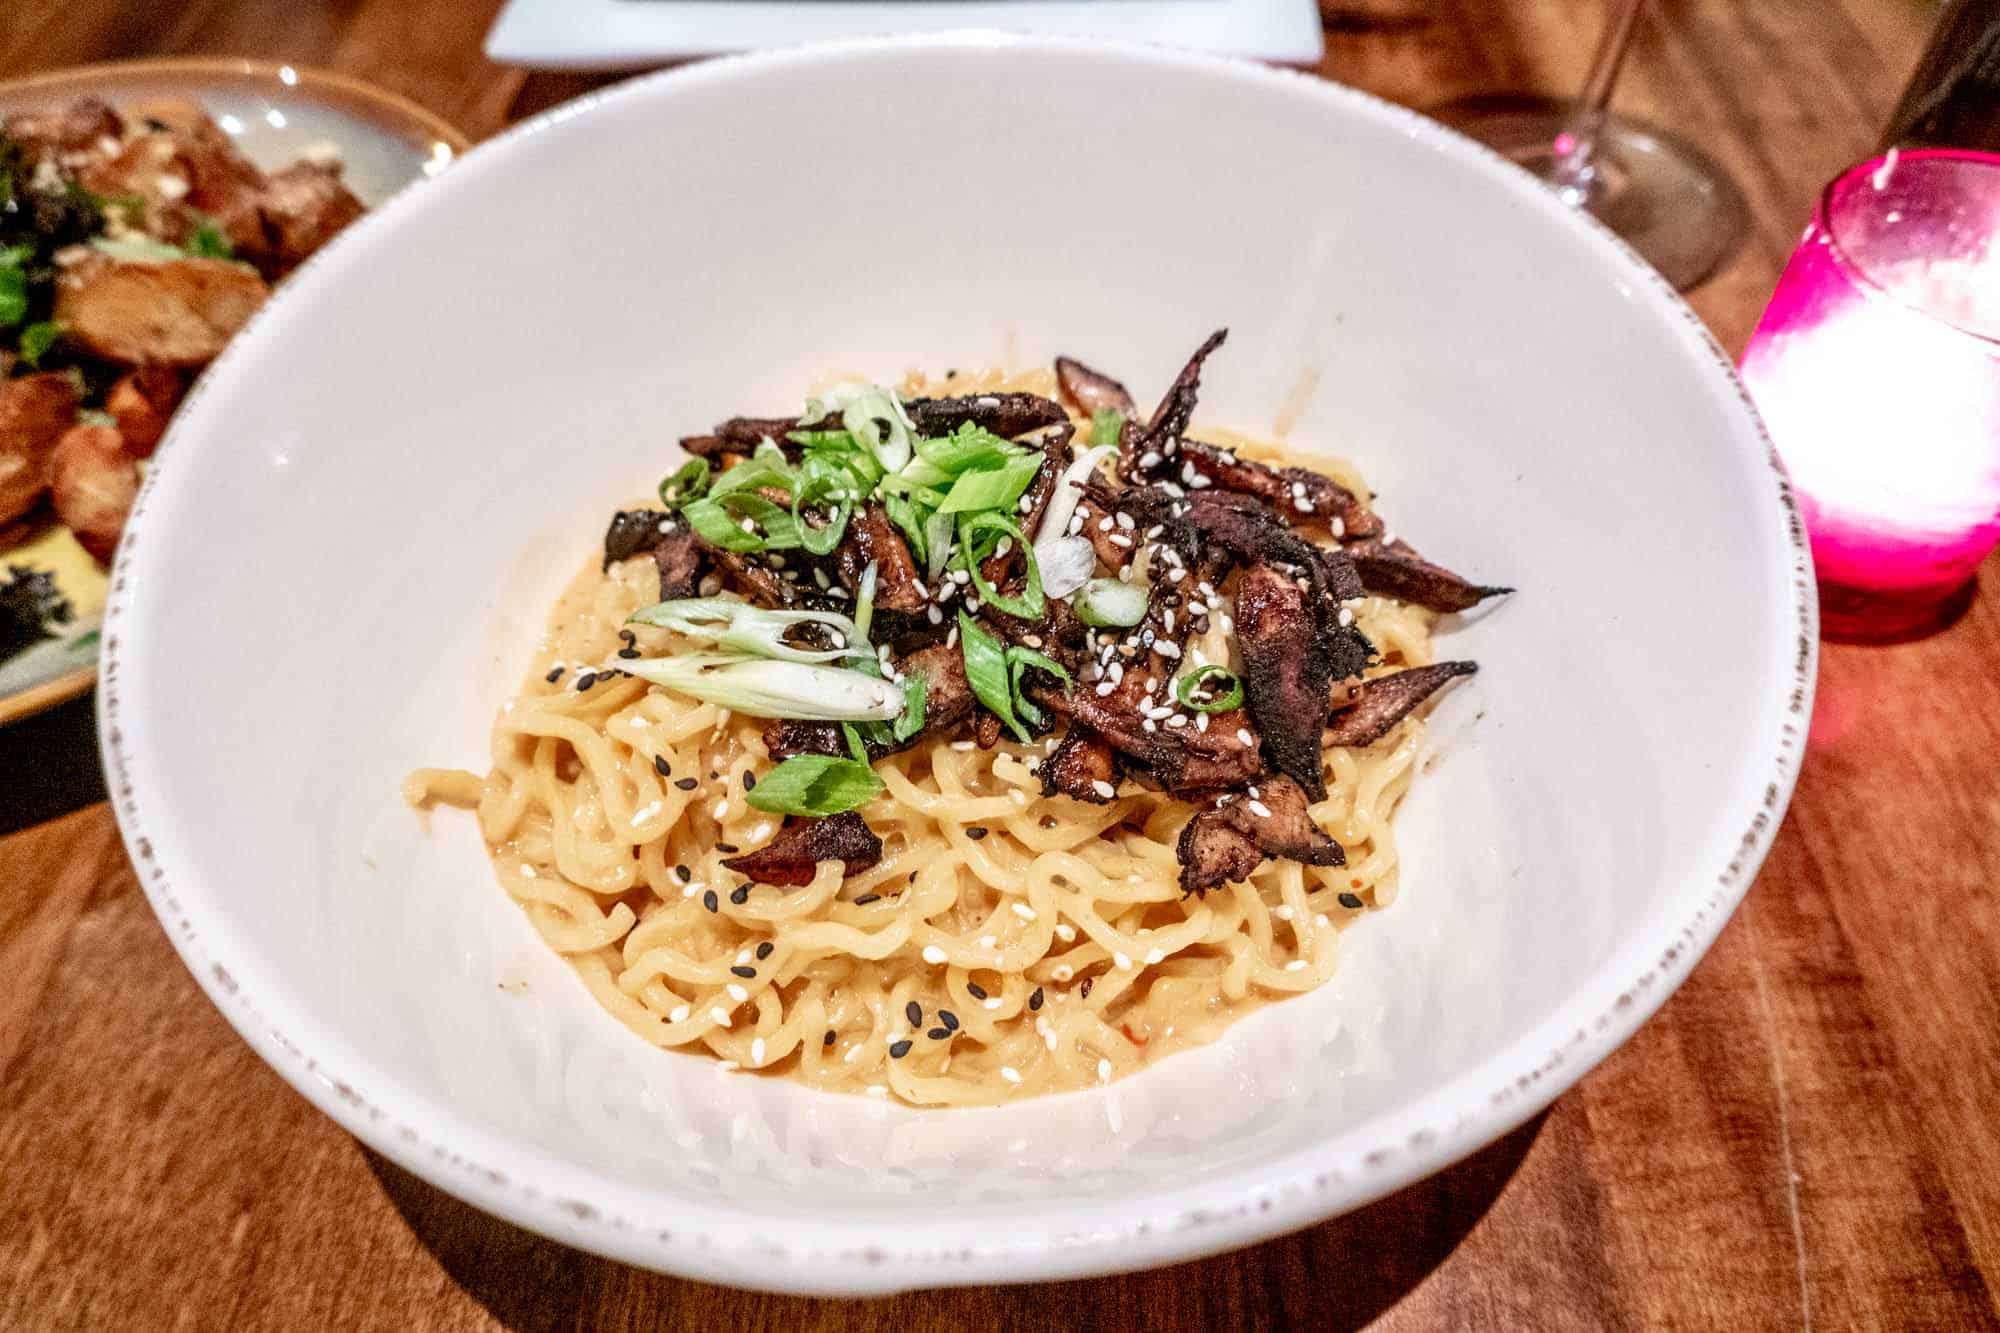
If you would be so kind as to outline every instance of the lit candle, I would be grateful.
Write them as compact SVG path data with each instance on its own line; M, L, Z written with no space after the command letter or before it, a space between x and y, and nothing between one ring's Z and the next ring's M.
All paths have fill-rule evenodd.
M1950 149L1892 154L1849 170L1829 186L1746 352L1741 370L1789 471L1809 533L1821 591L1823 627L1830 638L1897 638L1946 621L1962 606L1977 568L2000 539L2000 246L2000 157Z

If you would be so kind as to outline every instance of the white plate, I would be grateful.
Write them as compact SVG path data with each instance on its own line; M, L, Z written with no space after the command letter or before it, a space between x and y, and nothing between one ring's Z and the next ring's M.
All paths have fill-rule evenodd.
M1785 806L1802 744L1816 646L1808 562L1778 470L1727 362L1687 307L1624 247L1506 163L1414 114L1319 80L1158 49L988 37L860 43L711 62L623 86L523 125L357 225L280 292L185 407L135 512L108 613L101 718L112 793L142 884L188 965L225 1014L282 1075L369 1144L443 1188L545 1234L632 1262L737 1285L846 1292L1078 1275L1171 1262L1289 1230L1396 1189L1519 1125L1626 1037L1685 976L1746 890ZM1258 430L1303 403L1295 440L1359 459L1398 532L1441 561L1521 589L1489 612L1448 626L1443 648L1483 666L1433 717L1436 760L1399 817L1404 896L1345 936L1335 981L1111 1088L977 1112L920 1112L720 1070L711 1059L654 1050L601 1011L498 887L470 817L412 815L397 784L417 764L485 765L494 710L517 687L556 590L593 555L608 511L673 465L671 439L736 411L780 411L815 374L1083 357L1154 393L1209 329L1234 330L1205 377L1201 420ZM912 127L969 151L907 152Z
M1029 34L1093 37L1151 42L1278 63L1312 65L1324 52L1316 0L509 0L487 37L486 54L497 62L540 68L633 69L674 59L842 38L979 29Z

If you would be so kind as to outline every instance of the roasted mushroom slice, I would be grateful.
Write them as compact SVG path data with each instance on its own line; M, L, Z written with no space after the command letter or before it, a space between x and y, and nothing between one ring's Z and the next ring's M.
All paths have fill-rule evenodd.
M9 521L31 508L51 483L51 452L75 420L78 404L76 385L70 376L53 372L0 380L0 522Z
M1286 777L1272 775L1248 786L1241 794L1225 794L1185 825L1177 845L1182 892L1198 894L1247 877L1268 857L1278 856L1316 866L1345 865L1345 853L1340 844L1312 823L1304 792Z
M878 609L908 614L924 612L929 600L905 541L889 520L882 505L870 500L853 511L847 528L833 554L833 564L844 587L858 589L868 564L876 565L875 605Z
M209 259L181 259L158 262L124 260L94 253L64 271L58 282L54 314L70 342L96 356L124 365L202 366L213 359L265 301L270 291L256 270L234 262Z
M1068 415L1059 403L1035 394L1020 392L1004 392L945 398L914 398L904 404L906 412L919 433L930 438L951 434L968 421L1007 440L1068 421Z
M672 516L662 509L641 509L615 512L604 536L601 569L607 569L611 563L649 552L656 546L672 522Z
M1199 487L1196 477L1222 489L1255 497L1268 505L1281 517L1298 524L1328 523L1337 538L1358 539L1380 534L1383 523L1359 498L1331 478L1310 469L1278 466L1242 458L1225 446L1183 439L1180 445L1182 483Z
M1244 661L1247 700L1274 768L1293 779L1314 801L1325 798L1321 733L1332 670L1307 594L1294 579L1263 563L1245 570L1237 584L1235 618L1239 649Z
M770 885L797 887L811 883L821 862L840 861L847 876L872 867L880 861L882 843L856 812L849 811L822 818L789 818L765 846L739 856L724 859L721 864L755 882Z
M707 571L707 562L703 546L698 536L679 518L670 518L661 521L661 532L652 552L660 580L660 596L663 601L697 596L702 578Z
M1399 538L1388 541L1372 540L1351 544L1342 549L1356 566L1366 590L1441 612L1465 611L1487 598L1513 591L1508 587L1476 585L1449 570L1429 562Z
M116 428L102 425L80 424L71 428L57 444L49 459L52 501L57 515L71 529L78 543L101 564L109 563L140 484L137 464L124 450Z
M269 249L255 257L262 272L273 281L297 267L364 212L362 203L344 184L338 164L301 161L270 175L256 205Z
M1107 804L1115 798L1118 779L1116 756L1111 744L1084 726L1072 725L1054 751L1041 763L1039 771L1044 796L1064 795L1093 804Z
M1321 742L1328 747L1363 747L1381 739L1416 708L1452 680L1477 673L1477 664L1471 661L1450 661L1408 669L1355 684L1335 685L1332 694L1333 711Z
M1206 358L1226 340L1227 330L1221 329L1212 334L1197 350L1179 374L1152 416L1142 429L1126 432L1121 438L1119 473L1128 481L1148 479L1158 470L1163 462L1174 457L1197 404L1201 370Z
M106 395L105 409L114 419L120 432L125 450L135 458L150 458L160 440L185 387L186 378L183 373L167 366L142 366L121 377Z
M1136 405L1123 384L1072 358L1059 356L1053 364L1062 393L1088 416L1101 411L1114 411L1130 422L1136 417Z

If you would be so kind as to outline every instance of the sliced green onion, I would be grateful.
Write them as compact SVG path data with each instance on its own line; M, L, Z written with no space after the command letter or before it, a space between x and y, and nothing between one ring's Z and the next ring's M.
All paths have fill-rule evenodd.
M1023 456L1025 451L972 422L963 422L954 434L938 438L921 438L916 441L915 447L918 458L948 477L972 471L990 469Z
M913 452L914 428L895 392L873 384L847 383L837 385L821 396L810 400L799 425L811 427L837 412L851 437L870 451L886 472L896 472L909 462Z
M822 430L808 430L789 431L786 437L788 441L810 448L831 448L850 449L855 448L857 443L849 432L844 429Z
M792 489L791 516L804 550L816 555L827 555L838 545L864 487L848 468L827 454L811 453L799 469L797 483ZM824 526L815 527L806 520L805 510L829 500L833 502L831 514Z
M671 508L701 498L707 491L711 469L709 461L701 457L691 457L680 469L661 481L658 491L662 502Z
M1083 487L1095 471L1099 460L1116 452L1108 447L1094 447L1079 454L1064 471L1053 488L1036 536L1036 546L1041 547L1067 535L1070 522L1080 502Z
M983 602L1006 614L1035 621L1046 613L1046 600L1034 551L1028 546L1019 526L1012 518L998 513L988 512L974 515L961 521L959 528L960 556L975 591ZM1001 594L985 576L980 566L1002 538L1011 538L1023 552L1026 571L1025 587L1019 598ZM991 541L983 540L990 533Z
M857 592L856 608L853 624L855 631L853 642L859 647L868 644L878 577L878 563L871 560L864 569Z
M29 324L21 330L18 342L18 350L21 361L32 369L39 369L41 360L62 337L66 328L56 321L44 320Z
M1093 415L1090 440L1095 447L1114 447L1118 445L1124 422L1124 415L1112 408L1101 408Z
M1223 666L1209 663L1180 678L1175 687L1175 695L1181 704L1202 713L1222 713L1241 706L1245 697L1244 688L1240 678ZM1219 693L1216 686L1204 686L1203 682L1217 676L1225 678L1228 686ZM1205 690L1211 697L1204 702L1197 702L1193 696L1197 690Z
M117 238L101 236L91 238L89 246L115 259L132 262L159 263L183 260L190 256L178 247L142 235L131 235Z
M901 682L905 697L905 711L893 721L891 733L894 741L899 743L908 739L922 729L925 723L928 683L925 677L916 673L907 673Z
M1018 719L1014 709L1010 673L1006 651L998 639L983 628L962 609L958 614L961 650L968 684L977 699L1000 718L1023 743L1031 741L1031 735Z
M856 670L723 654L688 654L668 658L618 660L604 670L623 670L655 684L750 716L799 720L854 721L887 721L901 716L906 704L901 688Z
M917 508L907 497L895 495L884 496L882 501L887 519L903 534L913 559L919 563L928 565L928 548L926 543L925 520Z
M1095 548L1082 536L1062 536L1046 541L1037 541L1032 549L1041 573L1045 593L1049 598L1066 599L1083 587L1090 579L1096 567Z
M635 610L627 622L664 628L731 651L778 660L806 663L830 662L853 656L858 646L865 652L865 638L856 621L835 612L770 610L729 598L714 597L669 600ZM824 650L801 649L785 641L785 634L804 624L815 624L839 638L840 647Z
M1095 578L1086 583L1077 593L1072 602L1073 609L1085 624L1095 627L1130 627L1138 624L1145 616L1150 590L1144 585L1123 582L1115 578Z
M714 495L684 506L682 515L702 538L712 544L732 551L755 552L796 548L801 544L798 528L789 511L755 493L740 490L718 497ZM748 520L752 527L745 529L742 520Z
M710 483L709 497L718 499L725 495L766 486L790 491L796 483L796 474L777 446L767 438L760 444L750 459L723 472Z
M927 581L934 585L944 574L950 563L953 551L953 537L957 524L953 515L933 512L926 518L924 526L924 542L927 553Z
M942 513L977 513L987 511L1011 512L1017 500L1033 480L1042 463L1039 456L1029 455L1015 458L991 469L964 473L958 476L939 508Z
M772 813L822 817L855 809L881 792L885 786L866 762L821 755L800 755L786 759L756 783L745 799L752 807Z
M1015 709L1030 725L1040 725L1044 716L1042 710L1029 699L1022 688L1022 679L1028 669L1040 669L1059 679L1067 690L1073 683L1069 672L1058 663L1041 653L1019 646L1010 646L1007 651L1011 687Z

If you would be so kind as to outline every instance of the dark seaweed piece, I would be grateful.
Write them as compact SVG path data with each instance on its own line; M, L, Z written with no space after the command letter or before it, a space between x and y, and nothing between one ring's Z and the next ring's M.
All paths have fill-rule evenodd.
M1054 751L1042 762L1040 773L1043 796L1063 795L1094 804L1106 804L1115 798L1118 777L1115 753L1109 743L1083 725L1072 725Z
M1352 560L1367 591L1442 612L1464 611L1489 597L1514 591L1509 587L1475 585L1454 572L1427 561L1406 543L1393 539L1386 544L1375 539L1345 546L1343 551Z
M852 875L878 864L883 844L856 812L849 811L824 818L788 818L770 842L750 853L725 859L721 864L757 883L795 887L810 883L821 861L841 860L845 875Z
M1214 806L1197 814L1183 830L1177 845L1182 892L1197 894L1249 876L1267 857L1280 856L1314 866L1345 865L1345 853L1340 844L1312 823L1303 791L1287 777L1267 777L1238 794L1223 796Z
M1320 738L1332 672L1330 659L1306 593L1293 578L1264 563L1246 569L1237 584L1235 620L1239 649L1244 661L1247 702L1274 768L1290 777L1314 800L1325 799Z
M60 592L51 573L20 565L8 565L6 579L0 582L0 660L6 659L38 642L56 635L55 624L69 620L72 615L71 604Z
M1282 519L1301 524L1339 519L1344 539L1360 539L1380 534L1383 521L1354 494L1327 476L1305 468L1276 466L1241 458L1225 447L1194 440L1182 440L1183 481L1198 474L1224 490L1252 496L1271 506Z
M1472 661L1448 661L1382 676L1354 685L1336 687L1333 693L1334 710L1321 743L1328 747L1362 747L1378 741L1412 711L1453 679L1475 674L1479 667Z
M1077 360L1067 357L1057 357L1053 365L1062 392L1088 416L1101 411L1114 411L1129 422L1136 418L1136 404L1123 384Z
M663 533L662 526L670 517L665 511L655 508L615 512L604 536L602 569L608 569L609 564L652 550L658 543Z
M928 437L948 436L968 421L1007 440L1044 428L1069 422L1068 413L1054 400L1023 392L979 394L947 398L915 398L904 403L905 410L919 434Z

